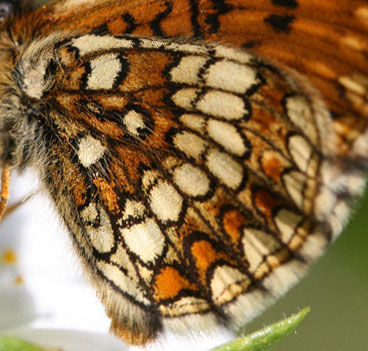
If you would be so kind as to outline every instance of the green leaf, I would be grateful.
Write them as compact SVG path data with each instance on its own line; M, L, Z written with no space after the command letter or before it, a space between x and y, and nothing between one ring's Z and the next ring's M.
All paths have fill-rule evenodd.
M309 312L311 308L307 307L297 313L283 320L262 329L246 336L238 338L228 343L213 349L213 351L265 351L271 349L269 348L286 336L293 332L300 323Z
M2 336L4 337L0 337L0 351L54 351L61 350L55 348L53 349L40 347L23 341L17 338L8 336Z

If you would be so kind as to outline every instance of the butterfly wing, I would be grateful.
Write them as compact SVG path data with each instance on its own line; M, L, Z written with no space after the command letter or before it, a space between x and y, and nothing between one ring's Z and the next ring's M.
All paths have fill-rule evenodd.
M162 329L178 332L203 330L214 331L220 322L234 329L251 319L299 279L309 264L340 231L348 212L347 203L355 190L350 184L362 179L357 168L346 170L336 151L337 141L327 109L309 83L241 50L218 45L193 44L183 41L94 34L67 36L56 34L33 42L20 59L18 70L23 93L37 111L42 139L46 141L44 179L69 229L74 242L111 318L113 332L132 344L141 344L154 339Z
M339 138L339 154L351 153L355 141L366 131L368 112L367 103L368 77L368 24L368 0L324 1L302 0L283 1L279 0L252 0L158 1L130 1L129 3L118 1L69 1L55 2L40 10L47 22L40 25L40 31L44 32L56 25L60 30L73 31L100 31L113 34L130 34L154 37L177 37L203 39L207 42L220 42L243 48L288 70L294 70L306 77L320 92L329 109L335 130Z

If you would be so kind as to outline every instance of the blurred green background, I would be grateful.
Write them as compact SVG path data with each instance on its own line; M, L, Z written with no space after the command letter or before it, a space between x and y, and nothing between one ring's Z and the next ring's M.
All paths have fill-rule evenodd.
M306 306L311 306L311 312L299 328L296 334L288 337L272 349L276 351L327 351L331 350L338 351L345 351L349 350L360 351L368 350L368 191L363 199L357 203L356 208L348 226L327 253L311 268L307 277L286 295L248 326L247 331L251 332L291 314ZM39 3L46 3L47 1L38 0Z

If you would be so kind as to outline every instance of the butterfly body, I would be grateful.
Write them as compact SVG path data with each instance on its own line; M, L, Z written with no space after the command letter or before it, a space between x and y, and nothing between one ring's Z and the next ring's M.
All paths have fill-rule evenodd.
M235 330L256 315L297 281L310 264L339 233L349 214L351 199L363 191L366 160L367 72L365 24L351 23L344 12L348 2L338 5L329 1L323 6L311 1L131 1L58 1L22 16L5 21L0 36L0 61L3 67L0 77L0 114L3 120L2 160L16 168L34 167L39 173L69 231L77 252L111 319L113 332L134 345L154 340L163 329L178 333L214 330L220 324ZM366 1L354 1L349 8L358 18L365 18ZM333 52L336 42L356 47L347 56ZM314 29L310 43L296 42L295 38L307 38ZM328 12L334 14L329 22L326 18ZM343 29L334 32L339 22Z

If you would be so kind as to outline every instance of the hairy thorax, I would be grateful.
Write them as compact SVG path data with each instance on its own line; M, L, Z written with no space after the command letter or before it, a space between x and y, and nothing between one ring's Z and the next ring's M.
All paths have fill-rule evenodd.
M44 134L53 129L48 120L47 100L43 99L44 95L54 84L54 77L49 73L50 67L55 63L53 47L57 39L55 35L34 41L31 35L22 35L16 34L13 30L16 26L9 29L5 23L0 31L0 120L2 125L1 148L1 163L8 162L13 166L22 169L36 162L42 162L45 157L46 149Z
M19 54L21 47L17 39L14 38L5 24L0 30L0 64L1 68L0 73L0 119L2 127L1 144L1 163L9 162L14 166L21 165L28 158L25 143L29 136L31 138L30 133L32 122L28 121L28 106L24 104L25 100L20 88L17 69L17 63L20 59Z

